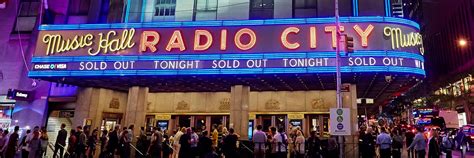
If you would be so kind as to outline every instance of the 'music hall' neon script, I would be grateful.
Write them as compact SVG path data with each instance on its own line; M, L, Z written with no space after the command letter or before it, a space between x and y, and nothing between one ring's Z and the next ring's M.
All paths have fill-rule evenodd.
M205 54L238 53L299 52L333 51L336 46L336 27L332 24L300 24L296 25L269 25L226 27L189 27L167 28L138 28L103 30L105 29L64 31L41 31L35 56L76 56L119 55L190 54ZM408 26L388 23L343 23L340 29L344 34L354 37L356 50L393 50L423 54L422 38L417 29Z

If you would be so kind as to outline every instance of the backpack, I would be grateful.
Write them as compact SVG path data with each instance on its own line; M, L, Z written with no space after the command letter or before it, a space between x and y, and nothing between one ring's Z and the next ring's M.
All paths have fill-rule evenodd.
M452 149L453 147L453 141L450 137L449 139L449 136L445 136L444 138L443 136L442 142L442 146L443 150Z

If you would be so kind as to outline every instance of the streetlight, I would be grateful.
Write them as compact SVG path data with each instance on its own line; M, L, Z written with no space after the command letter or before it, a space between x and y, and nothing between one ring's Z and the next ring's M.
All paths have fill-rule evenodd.
M465 47L467 45L468 41L465 39L459 39L458 41L458 45L461 47Z

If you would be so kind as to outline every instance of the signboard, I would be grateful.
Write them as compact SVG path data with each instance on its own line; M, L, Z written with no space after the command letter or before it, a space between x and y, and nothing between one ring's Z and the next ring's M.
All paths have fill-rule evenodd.
M37 42L35 56L32 60L32 70L29 74L30 77L87 76L114 76L171 75L221 74L266 74L289 73L330 73L335 72L335 49L336 41L335 26L332 18L305 18L301 19L281 19L259 20L175 22L112 24L49 25L41 25ZM354 38L355 53L342 57L342 72L387 72L408 73L424 76L424 50L418 24L408 20L386 17L343 17L341 28L345 34Z
M331 108L330 111L330 134L333 135L351 135L350 114L350 109L348 108Z
M32 100L32 92L30 91L26 91L13 89L9 89L7 93L7 99L15 100L28 101Z

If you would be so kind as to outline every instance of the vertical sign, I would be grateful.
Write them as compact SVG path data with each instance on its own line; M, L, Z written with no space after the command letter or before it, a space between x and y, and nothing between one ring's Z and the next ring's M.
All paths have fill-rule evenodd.
M331 108L330 111L330 134L333 135L351 135L350 116L350 112L349 108Z

